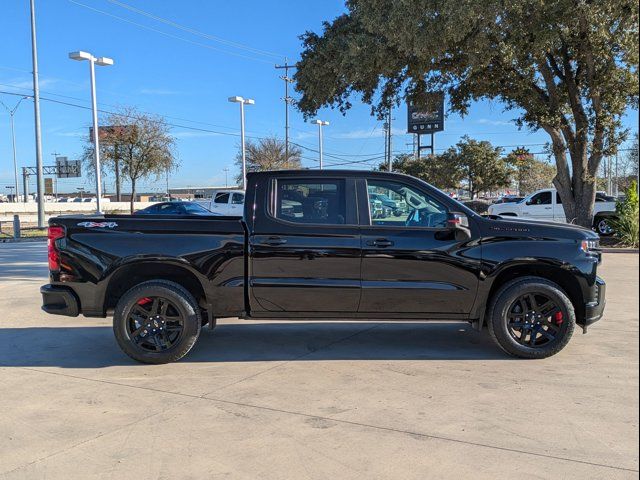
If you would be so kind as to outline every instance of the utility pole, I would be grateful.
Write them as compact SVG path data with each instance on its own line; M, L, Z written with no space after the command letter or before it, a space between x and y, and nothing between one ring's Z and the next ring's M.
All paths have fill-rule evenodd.
M30 11L31 29L32 51L33 80L34 115L35 119L35 135L37 182L38 228L44 228L45 219L44 204L44 184L42 156L41 135L40 114L38 68L36 32L35 13L34 0L30 0Z
M53 176L53 190L54 198L57 202L57 174ZM53 158L57 158L60 154L56 152L50 154L53 156L55 157Z
M225 187L228 187L228 173L229 169L230 168L226 167L222 170L225 172Z
M390 106L388 116L388 171L391 172L392 170L392 157L393 159L392 148L392 109Z
M28 98L26 95L17 102L13 109L10 108L0 100L0 104L3 105L8 112L10 117L10 124L12 139L13 160L14 168L14 203L18 203L19 201L18 170L17 163L16 144L14 122L14 116L19 106L24 99Z
M293 79L288 76L289 70L297 67L294 65L289 65L286 57L285 60L284 65L276 65L275 68L278 69L285 69L285 74L280 77L285 83L285 95L283 99L285 103L285 158L288 162L289 156L289 106L292 101L288 94L289 88L289 84L293 83Z

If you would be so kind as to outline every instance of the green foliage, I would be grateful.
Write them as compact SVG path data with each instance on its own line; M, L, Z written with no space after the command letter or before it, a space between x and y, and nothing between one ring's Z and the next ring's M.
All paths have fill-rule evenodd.
M518 187L520 195L526 195L540 189L551 187L553 179L555 175L555 168L547 163L536 159L527 149L521 147L512 151L506 158L507 163L513 167L514 171L513 175Z
M632 247L638 247L639 243L639 229L640 225L639 216L639 200L637 190L637 185L634 180L626 191L626 196L624 200L616 203L616 219L611 221L611 225L614 230L616 236L624 245Z
M468 183L468 188L471 199L474 199L477 193L487 191L492 191L509 185L512 172L511 168L507 162L501 158L501 149L492 146L490 142L486 141L477 141L466 136L459 142L458 142L454 151L458 162L462 170L463 177L467 179Z
M446 152L442 154L418 158L408 154L398 155L393 162L393 171L399 172L419 178L442 190L458 188L462 177L462 171L457 163L457 159L451 157L449 153ZM382 164L379 169L386 170L386 165Z
M411 155L400 155L393 161L393 170L420 178L443 190L461 187L461 182L465 179L472 199L478 192L487 191L492 191L509 185L511 175L513 171L511 167L501 156L501 149L493 147L490 142L473 140L466 136L455 146L450 148L441 154L419 158L415 158ZM384 170L385 166L381 164L380 169Z
M559 189L567 217L590 227L595 176L603 156L614 153L627 134L621 127L621 117L629 106L638 106L638 0L584 1L580 0L440 0L347 0L348 12L325 24L322 35L307 31L302 37L304 48L295 77L297 90L302 95L297 105L308 117L324 106L338 107L343 113L349 108L356 93L382 117L390 105L408 99L418 103L424 102L427 91L445 90L452 111L466 114L472 101L483 99L496 99L514 113L517 124L536 130L543 129L550 137L558 171L553 183Z
M246 160L247 172L271 170L301 169L301 150L297 146L290 144L287 157L285 142L276 137L262 138L256 142L250 140L246 142ZM238 184L242 184L242 153L238 152L236 159L236 165L239 170L236 180Z

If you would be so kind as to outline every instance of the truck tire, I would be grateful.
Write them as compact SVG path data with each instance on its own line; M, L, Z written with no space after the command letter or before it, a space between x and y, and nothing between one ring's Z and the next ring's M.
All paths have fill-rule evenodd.
M507 353L520 358L535 359L547 358L561 351L569 342L575 327L575 312L571 301L557 284L539 277L522 277L509 282L501 287L492 298L487 321L490 334L495 342Z
M594 219L593 229L601 236L609 236L613 234L613 230L610 224L611 217L600 216L596 216Z
M123 352L138 362L153 364L162 364L177 361L187 354L196 342L201 331L202 315L196 299L182 286L173 282L161 280L155 280L142 283L130 289L121 297L115 309L113 320L113 328L116 339Z

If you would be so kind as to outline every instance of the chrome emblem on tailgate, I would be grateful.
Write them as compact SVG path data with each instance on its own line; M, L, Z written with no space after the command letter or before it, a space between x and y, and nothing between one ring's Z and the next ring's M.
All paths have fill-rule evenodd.
M76 225L78 226L88 228L114 228L118 226L119 225L115 222L92 222L86 221L88 222L81 222Z

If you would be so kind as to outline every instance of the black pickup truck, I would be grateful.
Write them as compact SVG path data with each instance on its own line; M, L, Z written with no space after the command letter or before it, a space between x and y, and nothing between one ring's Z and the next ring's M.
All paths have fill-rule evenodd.
M44 311L54 314L96 317L112 315L115 336L124 353L144 363L162 363L179 360L193 347L204 324L213 328L217 318L334 320L339 319L381 320L449 320L469 322L479 331L485 324L494 340L508 354L526 358L544 358L559 352L568 342L577 323L583 330L602 317L605 301L605 283L596 275L601 256L596 233L570 225L480 216L427 183L408 176L383 172L323 170L249 173L243 217L142 215L64 216L50 219L48 249L50 284L41 287ZM395 202L395 208L377 210L376 195Z

